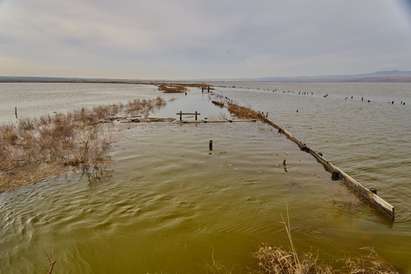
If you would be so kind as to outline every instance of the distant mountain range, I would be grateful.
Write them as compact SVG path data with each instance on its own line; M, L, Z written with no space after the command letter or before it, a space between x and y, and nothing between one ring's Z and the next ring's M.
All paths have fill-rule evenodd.
M346 75L333 75L311 76L283 77L266 77L242 79L237 79L233 81L255 81L278 82L411 82L411 71L389 70L391 71L381 71L370 73ZM80 78L58 77L41 77L19 76L0 76L0 82L27 82L35 83L33 82L42 83L108 83L131 84L148 84L166 82L166 80L162 80L153 81L147 80L125 79L90 78ZM199 81L192 80L188 82L201 82ZM185 81L170 81L173 82L187 82ZM222 78L218 81L224 81Z

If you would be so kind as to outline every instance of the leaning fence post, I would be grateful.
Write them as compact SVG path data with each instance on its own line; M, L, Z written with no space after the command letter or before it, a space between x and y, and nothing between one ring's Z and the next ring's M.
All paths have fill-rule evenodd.
M18 113L17 106L15 106L15 118L18 119Z

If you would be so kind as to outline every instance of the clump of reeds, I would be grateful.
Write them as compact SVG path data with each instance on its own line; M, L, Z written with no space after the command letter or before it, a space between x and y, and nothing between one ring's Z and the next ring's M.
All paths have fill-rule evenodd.
M159 90L165 93L183 93L188 91L187 87L183 85L179 84L162 84L158 86L158 88Z
M126 108L126 113L131 114L141 114L145 116L149 116L148 115L153 109L162 107L166 104L165 100L160 97L157 97L157 98L149 100L146 99L129 101Z
M229 102L227 103L228 109L228 111L232 114L241 119L249 119L264 120L265 118L264 114L260 112L258 112L250 108L238 105L234 103Z
M336 274L340 273L363 274L390 274L399 273L395 268L381 260L376 254L372 253L368 254L368 255L355 258L348 258L343 261L342 266L338 267L319 264L318 257L308 252L299 257L298 261L295 259L297 255L294 251L288 250L281 248L262 245L255 254L258 262L258 266L260 273L269 274L313 274L317 273L324 274ZM338 260L335 265L341 265L341 264Z
M327 265L323 265L318 262L318 257L309 252L303 253L301 257L297 252L294 245L292 237L288 211L287 212L287 219L283 222L290 246L289 250L277 247L273 247L266 245L262 245L258 250L255 255L258 262L258 266L260 273L269 274L332 274L336 273L367 274L384 274L399 273L392 266L384 262L373 252L366 256L354 258L348 258L344 260L342 266L338 268ZM342 265L337 261L335 265Z
M371 274L382 274L399 273L394 267L385 262L380 259L376 253L372 250L370 250L369 254L365 256L353 258L347 258L344 263L343 271L346 273Z
M266 246L268 245L262 245L258 250L255 255L257 259L258 263L258 267L261 273L270 274L297 274L320 273L324 274L333 273L332 269L325 267L319 265L316 257L309 253L304 254L302 258L299 258L295 252L276 247Z
M12 124L0 126L0 191L11 189L17 186L35 182L51 175L56 175L67 167L72 167L80 170L91 179L95 180L102 176L104 166L109 160L107 153L111 141L103 133L102 121L117 115L143 115L147 116L150 111L165 105L165 101L161 98L134 100L126 104L116 104L86 108L76 111L43 116L38 119L20 119L17 125Z

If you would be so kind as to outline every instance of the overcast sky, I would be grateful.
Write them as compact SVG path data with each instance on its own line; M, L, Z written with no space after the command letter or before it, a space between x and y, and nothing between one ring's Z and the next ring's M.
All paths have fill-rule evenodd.
M284 76L334 74L347 74L396 69L411 70L411 7L410 0L204 0L88 0L0 0L0 75L25 75L136 78L232 78L266 76Z

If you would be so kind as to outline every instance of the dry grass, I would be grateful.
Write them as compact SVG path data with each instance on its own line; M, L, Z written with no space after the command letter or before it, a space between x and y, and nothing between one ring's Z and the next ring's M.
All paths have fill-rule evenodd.
M341 267L337 268L327 265L323 265L318 262L318 256L314 256L311 252L303 253L301 257L297 252L294 245L291 233L291 229L289 217L287 209L287 219L283 222L290 246L289 250L277 247L274 248L270 246L262 245L255 254L258 264L259 272L265 274L327 274L346 273L355 274L386 274L399 273L392 266L384 262L377 256L375 252L372 252L365 256L354 258L349 258L344 260ZM337 261L334 265L341 265L341 263Z
M318 261L318 257L309 252L302 254L298 261L294 260L296 255L293 251L271 246L263 245L256 251L256 256L258 263L259 272L266 274L313 274L317 273L324 274L337 274L341 273L360 274L388 274L399 273L394 267L384 262L374 253L370 253L364 256L356 258L349 258L342 261L342 263L339 261L335 262L334 267L320 264Z
M117 115L143 115L147 116L150 111L165 105L165 101L159 97L151 100L135 100L125 104L118 104L94 107L89 109L83 108L78 111L43 116L38 119L21 119L17 125L6 125L0 126L0 192L12 189L21 185L33 183L52 175L57 175L65 170L65 168L70 167L80 170L92 180L101 178L105 165L109 160L107 153L111 142L109 137L104 133L101 121Z
M160 83L162 84L157 83L159 91L161 91L165 93L183 93L188 91L188 88L203 88L205 89L210 88L211 91L215 88L212 88L209 84L205 83L178 83L172 82L174 83Z
M183 86L185 85L175 84L163 84L159 85L158 89L164 93L183 93L188 91L187 87Z
M234 103L229 102L227 103L228 107L228 111L232 114L241 119L251 119L262 120L266 117L261 113L256 111L250 108L238 105Z
M310 253L306 253L301 259L296 260L296 255L294 252L285 250L281 248L274 248L270 246L262 245L256 253L256 257L258 262L258 267L261 273L270 274L298 274L319 273L323 274L328 273L333 273L331 269L329 268L318 265L317 258Z

